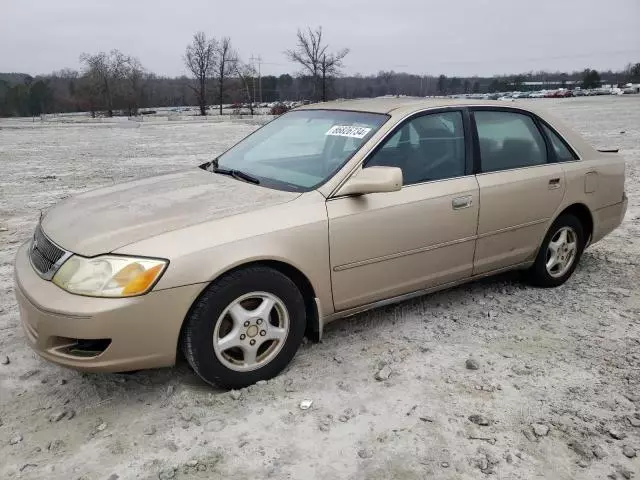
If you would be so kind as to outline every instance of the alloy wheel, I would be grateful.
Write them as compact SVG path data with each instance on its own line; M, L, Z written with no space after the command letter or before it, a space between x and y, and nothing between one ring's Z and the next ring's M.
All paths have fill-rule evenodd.
M578 250L578 244L577 235L574 229L565 225L557 231L548 244L546 255L546 268L549 275L555 278L562 277L571 267L575 261Z
M251 292L236 299L227 306L218 319L214 328L213 341L214 351L218 359L229 369L241 372L255 370L267 364L276 357L284 345L289 332L290 324L289 314L283 301L275 295L265 292Z

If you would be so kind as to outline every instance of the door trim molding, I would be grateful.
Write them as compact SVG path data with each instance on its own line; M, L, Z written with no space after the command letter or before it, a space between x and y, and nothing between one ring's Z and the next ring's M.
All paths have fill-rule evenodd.
M472 236L450 241L409 250L363 260L336 266L333 269L334 272L342 271L366 265L377 263L402 257L416 254L454 245L476 240L477 236Z
M477 239L481 239L492 236L504 233L522 228L524 228L536 225L543 223L546 223L551 219L547 218L536 220L513 226L506 227L501 229L477 235Z
M429 288L420 290L381 300L371 303L339 311L323 317L321 321L324 325L338 319L351 316L373 309L402 302L414 298L474 281L483 278L512 270L525 269L532 265L534 261L527 261L521 263L474 275L455 281L437 285Z
M481 239L515 230L532 226L548 222L548 218L532 221L526 223L508 227L498 230L441 243L418 248L363 260L358 261L335 266L331 269L335 272L339 272L363 266L395 259L416 254L423 253L441 248Z

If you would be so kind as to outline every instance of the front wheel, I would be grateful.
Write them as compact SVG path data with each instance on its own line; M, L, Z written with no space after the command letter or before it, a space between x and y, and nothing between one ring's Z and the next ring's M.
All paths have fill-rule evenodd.
M539 251L534 264L529 271L529 279L534 285L542 287L556 287L567 281L574 271L581 257L585 245L584 232L581 222L574 215L566 214L561 216L553 223L546 236Z
M182 336L182 348L187 360L196 373L207 382L226 388L241 388L277 375L293 358L304 336L306 317L304 300L296 285L286 276L275 270L264 267L250 267L226 275L211 285L197 301L187 321Z

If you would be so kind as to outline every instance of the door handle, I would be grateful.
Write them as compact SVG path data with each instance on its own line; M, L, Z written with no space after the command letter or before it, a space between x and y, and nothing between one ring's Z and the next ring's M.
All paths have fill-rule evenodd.
M452 202L452 207L454 210L458 210L468 208L472 206L473 204L473 200L472 196L466 196L462 197L458 197L453 199Z
M560 188L560 179L561 178L557 177L549 180L548 185L549 185L549 189L555 189Z

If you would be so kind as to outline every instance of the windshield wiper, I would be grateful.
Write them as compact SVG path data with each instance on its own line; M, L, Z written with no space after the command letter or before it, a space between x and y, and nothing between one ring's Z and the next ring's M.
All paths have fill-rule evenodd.
M261 184L259 179L244 172L236 169L229 169L219 168L213 167L213 172L225 175L229 175L237 179L240 179L250 183L257 184Z
M222 168L218 167L218 159L214 159L208 166L212 172L224 175L228 175L234 178L242 180L254 184L260 184L260 180L253 176L240 170L234 169L230 169Z

